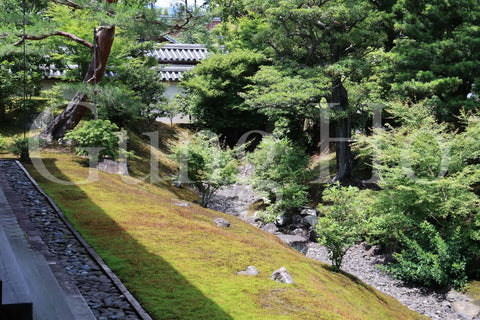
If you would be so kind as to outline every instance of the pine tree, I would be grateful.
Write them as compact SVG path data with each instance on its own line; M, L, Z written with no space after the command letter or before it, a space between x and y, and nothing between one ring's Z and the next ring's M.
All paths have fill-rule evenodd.
M4 10L0 14L0 19L3 23L0 29L0 41L4 52L18 51L24 41L43 41L42 45L29 44L29 50L47 51L48 56L65 57L75 51L80 59L90 55L90 61L84 71L83 84L94 84L101 81L109 61L116 57L111 57L112 47L116 36L123 43L128 41L134 42L139 39L157 41L173 30L180 30L197 18L189 11L184 20L174 25L170 25L167 20L162 20L157 11L150 5L153 1L141 0L131 0L127 1L109 0L94 1L88 0L56 0L41 2L33 2L27 1L26 14L26 35L23 37L21 10L23 1L17 0L7 0L2 5ZM49 141L63 137L67 130L73 129L88 110L85 105L88 96L78 91L63 112L42 131L42 138ZM122 31L117 35L117 29Z

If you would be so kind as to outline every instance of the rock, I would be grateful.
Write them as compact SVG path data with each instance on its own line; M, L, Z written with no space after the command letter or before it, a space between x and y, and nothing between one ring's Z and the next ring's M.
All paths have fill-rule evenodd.
M267 224L262 228L263 230L272 234L273 234L278 231L278 230L277 226L273 223L269 223Z
M237 274L244 275L255 276L259 274L258 268L257 270L254 266L248 266L246 270L237 272Z
M318 242L318 235L314 227L311 227L308 232L307 237L308 237L308 241L311 242L315 243Z
M307 215L307 216L303 218L303 224L307 227L309 227L317 225L319 221L319 218L316 216L311 215Z
M476 316L480 314L480 307L466 301L457 301L453 303L453 308L456 312L461 314L469 319L471 319Z
M113 174L125 175L129 175L128 170L127 162L125 161L116 161L109 159L104 159L98 163L97 168L98 170Z
M309 241L305 235L298 235L300 234L293 235L283 234L279 234L278 237L285 243L291 246L295 244L296 243L305 243Z
M378 246L372 246L362 255L367 259L371 259L374 255L378 255L380 252L380 247Z
M453 289L451 289L447 294L445 297L446 300L450 302L454 302L459 301L466 300L466 297L460 293L456 291Z
M186 202L172 202L173 205L181 207L190 207L190 203Z
M214 219L214 221L215 222L217 226L222 227L230 227L230 222L227 220L223 218L218 218Z
M275 223L276 225L282 227L280 226L285 226L287 224L288 220L287 216L283 215L281 215L276 218Z
M300 214L303 216L316 216L318 215L318 211L314 208L306 208L302 209L302 210Z
M302 222L302 216L298 214L294 214L292 217L292 224L298 224Z
M304 230L300 228L297 228L293 230L292 233L294 235L298 235L305 236L305 232Z
M289 284L293 284L295 283L293 279L285 267L283 267L273 272L270 278L273 280L277 281L277 282Z

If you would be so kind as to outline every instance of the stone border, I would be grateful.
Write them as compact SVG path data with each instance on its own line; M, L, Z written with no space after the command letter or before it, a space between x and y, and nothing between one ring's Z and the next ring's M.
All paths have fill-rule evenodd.
M112 281L126 299L133 307L139 317L143 320L153 320L150 316L125 286L121 281L105 263L103 260L77 231L67 219L62 211L56 204L41 188L21 163L20 161L14 160L17 165L24 173L29 180L40 193L49 203L77 240L84 246L88 253L99 266L102 270Z

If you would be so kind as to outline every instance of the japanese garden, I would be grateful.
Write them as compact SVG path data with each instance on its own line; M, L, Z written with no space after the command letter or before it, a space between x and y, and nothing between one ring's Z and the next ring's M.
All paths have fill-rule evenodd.
M0 307L0 319L118 320L142 319L480 319L480 4L475 0L176 0L4 0L0 1Z

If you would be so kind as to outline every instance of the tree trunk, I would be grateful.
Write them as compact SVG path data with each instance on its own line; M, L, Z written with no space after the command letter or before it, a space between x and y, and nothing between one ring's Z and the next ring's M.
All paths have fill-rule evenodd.
M79 122L88 109L86 105L87 95L77 92L72 99L64 111L53 120L41 133L40 138L49 143L53 141L64 137L67 131L73 129ZM96 46L95 55L92 55L92 61L84 78L83 82L91 84L97 83L102 79L108 60L113 42L115 33L115 27L101 26L96 31L96 42L94 45Z
M346 115L342 115L336 119L335 134L336 132L336 159L337 173L332 182L339 182L343 184L348 184L351 182L352 174L352 156L350 144L351 134L351 122L350 117L347 112L348 108L348 94L340 79L334 82L331 94L331 101L335 110L338 112L347 113Z
M5 121L6 117L6 113L5 104L4 104L0 102L0 123Z

